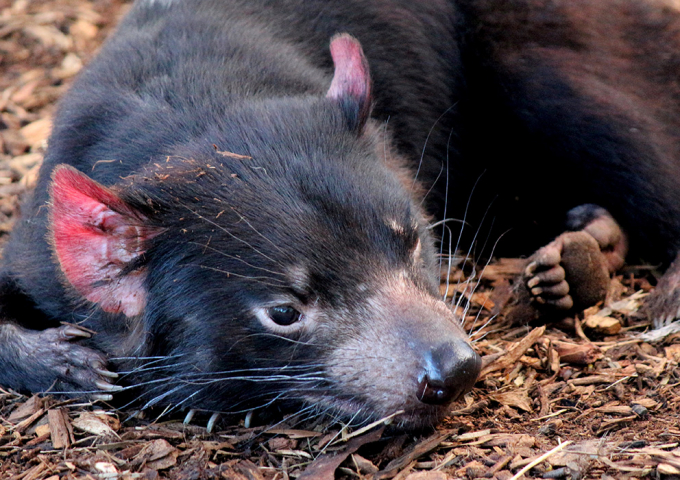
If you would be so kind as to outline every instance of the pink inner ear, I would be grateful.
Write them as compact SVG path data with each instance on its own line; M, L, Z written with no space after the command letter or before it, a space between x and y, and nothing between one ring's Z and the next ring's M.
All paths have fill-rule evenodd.
M368 63L365 57L360 42L348 34L341 34L333 37L331 41L330 48L335 67L334 77L326 96L331 99L338 100L349 97L358 102L360 106L359 117L365 119L368 115L370 107L371 85Z
M128 316L139 315L146 305L146 292L144 286L145 270L137 270L121 275L126 265L144 252L144 242L157 234L158 230L144 224L145 218L123 201L111 190L101 185L69 166L59 166L53 171L51 190L52 208L51 231L55 252L62 270L68 280L79 293L108 312L121 312Z

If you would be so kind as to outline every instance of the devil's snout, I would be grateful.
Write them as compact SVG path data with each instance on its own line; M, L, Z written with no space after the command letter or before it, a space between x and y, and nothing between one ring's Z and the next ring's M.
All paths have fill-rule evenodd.
M428 349L423 355L424 367L418 379L417 397L421 402L431 405L442 405L457 399L472 388L481 370L481 358L466 342L462 341L447 342L435 348Z

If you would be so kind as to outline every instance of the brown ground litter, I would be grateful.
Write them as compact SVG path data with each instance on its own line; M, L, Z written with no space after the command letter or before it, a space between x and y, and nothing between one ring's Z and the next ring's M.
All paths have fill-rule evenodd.
M199 417L186 426L176 417L165 418L160 412L144 412L144 416L114 410L105 404L36 396L29 398L0 389L0 478L16 480L59 479L333 479L392 479L409 480L550 478L561 479L680 478L680 336L667 338L661 345L642 342L636 335L650 326L637 312L640 301L655 281L653 270L631 267L615 279L606 307L598 306L560 324L534 328L508 324L507 316L511 285L522 264L517 259L499 259L482 272L480 286L471 294L469 286L478 283L467 267L451 271L448 294L470 306L463 314L484 362L483 374L475 389L453 407L449 418L434 431L418 434L394 432L379 425L367 431L355 432L322 420L300 422L295 416L246 428L243 417L217 423L212 434L205 429L207 417ZM20 198L33 183L43 154L55 103L83 64L87 62L129 5L119 0L0 0L0 245L4 243L16 217Z

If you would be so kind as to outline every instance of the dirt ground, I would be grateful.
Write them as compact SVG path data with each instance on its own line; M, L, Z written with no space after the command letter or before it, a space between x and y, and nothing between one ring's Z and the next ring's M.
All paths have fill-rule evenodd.
M449 296L470 306L463 314L485 366L475 389L453 407L449 418L434 431L407 434L380 425L356 430L321 419L302 421L291 415L269 422L244 417L218 420L211 432L206 429L207 415L184 425L181 418L164 416L162 411L141 412L117 411L105 403L37 396L30 398L0 389L0 478L13 480L60 479L333 479L393 479L408 480L552 478L569 479L680 478L680 335L655 344L643 342L638 335L650 327L648 321L637 312L642 299L655 283L656 271L643 267L631 267L615 279L605 306L594 307L572 319L544 327L513 327L509 320L511 283L521 268L520 260L500 259L479 273L466 264L452 272ZM129 5L118 0L0 0L0 243L4 243L18 214L19 200L34 183L45 147L56 102L80 69L88 61ZM481 284L472 294L469 284Z

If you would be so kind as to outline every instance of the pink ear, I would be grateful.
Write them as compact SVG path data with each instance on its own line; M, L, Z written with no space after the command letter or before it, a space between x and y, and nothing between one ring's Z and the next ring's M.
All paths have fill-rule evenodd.
M330 49L335 67L334 76L326 97L347 104L353 104L356 110L355 115L359 127L363 126L370 113L371 105L371 82L368 64L359 41L347 33L334 36L331 40Z
M146 218L119 198L111 189L104 187L70 166L60 165L52 173L51 198L52 203L51 232L54 249L61 268L67 279L80 294L90 301L96 303L107 312L121 312L128 316L138 315L144 310L146 303L146 293L144 283L145 272L142 268L125 273L125 267L144 252L144 242L161 232L144 224Z

